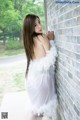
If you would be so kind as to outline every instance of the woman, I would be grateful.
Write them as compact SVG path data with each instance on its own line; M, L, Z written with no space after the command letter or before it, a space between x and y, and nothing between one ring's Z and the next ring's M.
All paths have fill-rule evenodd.
M57 52L53 39L54 35L53 32L49 32L45 34L42 33L42 26L40 20L40 19L37 15L33 14L29 14L25 16L23 23L23 31L22 33L23 37L23 41L26 54L27 58L27 62L26 77L26 87L29 99L30 99L30 106L26 114L28 113L26 120L37 120L37 118L40 118L40 120L46 119L45 120L49 119L51 120L53 116L53 119L55 120L57 107L58 104L57 97L55 89L55 80L54 75L56 56L57 58Z

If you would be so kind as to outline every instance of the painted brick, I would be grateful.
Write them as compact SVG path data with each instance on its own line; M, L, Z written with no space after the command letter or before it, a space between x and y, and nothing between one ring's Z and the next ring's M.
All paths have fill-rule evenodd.
M47 22L47 26L48 30L54 30L55 36L55 40L58 52L58 57L56 63L55 77L56 79L56 91L58 96L59 106L59 120L80 120L80 4L58 4L54 2L57 0L45 0L46 2ZM68 0L70 1L72 0Z

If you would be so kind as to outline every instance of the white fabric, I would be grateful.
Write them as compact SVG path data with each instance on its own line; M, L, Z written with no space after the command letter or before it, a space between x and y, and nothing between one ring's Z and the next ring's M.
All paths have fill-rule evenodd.
M26 112L29 111L33 111L35 115L36 114L38 115L43 114L49 117L50 117L54 116L57 108L58 103L57 96L55 89L55 76L54 78L55 71L54 73L55 67L55 63L57 55L57 50L53 40L50 40L50 50L47 50L46 52L46 56L45 56L42 58L34 60L30 62L28 75L26 79L25 78L26 82L26 91L29 97L30 101L30 107L27 109L26 107Z

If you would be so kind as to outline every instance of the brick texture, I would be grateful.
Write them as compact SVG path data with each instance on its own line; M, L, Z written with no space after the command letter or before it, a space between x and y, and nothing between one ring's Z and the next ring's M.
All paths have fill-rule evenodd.
M59 4L55 2L56 0L45 0L46 8L47 24L48 31L49 30L54 30L55 36L55 41L57 48L58 52L58 56L56 64L56 75L55 73L56 81L56 86L58 97L59 105L60 107L59 112L60 116L59 120L80 120L80 4ZM58 0L59 1L61 0Z

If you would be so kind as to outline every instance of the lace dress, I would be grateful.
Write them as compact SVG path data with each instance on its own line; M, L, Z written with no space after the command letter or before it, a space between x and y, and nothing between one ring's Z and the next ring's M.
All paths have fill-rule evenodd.
M49 117L55 116L56 109L58 104L57 95L55 89L55 76L54 78L55 70L55 63L57 55L57 50L55 44L53 40L50 40L50 49L46 51L46 55L43 57L39 59L33 60L33 61L31 60L30 62L28 74L27 78L25 79L26 85L26 89L27 95L29 100L28 107L26 105L26 112L29 111L33 111L35 115L36 114L38 115L42 114L45 115Z

